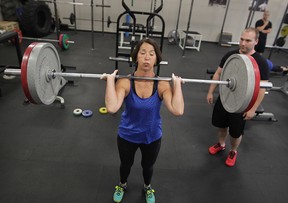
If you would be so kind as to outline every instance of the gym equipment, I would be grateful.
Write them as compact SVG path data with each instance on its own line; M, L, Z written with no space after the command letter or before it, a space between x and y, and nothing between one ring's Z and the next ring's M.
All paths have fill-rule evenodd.
M51 0L38 0L41 2L52 3L63 4L67 4L79 6L91 6L91 4L84 3L80 2L74 2L76 1L70 2L61 1ZM102 5L94 5L97 7L102 7ZM112 7L108 5L104 5L104 7Z
M284 84L283 86L279 87L273 87L272 86L271 91L279 91L285 94L286 95L288 95L288 79L287 79Z
M193 46L194 44L194 38L191 36L187 35L186 38L187 38L186 41L186 46Z
M124 0L122 0L122 5L125 10L125 11L118 16L117 20L116 41L116 56L114 57L125 57L129 58L136 44L136 39L137 35L135 34L142 34L149 38L152 35L154 38L155 36L159 38L160 51L162 51L164 39L165 27L165 23L163 17L158 13L162 10L163 6L163 0L160 1L160 5L152 12L135 11L131 11L129 7L127 5ZM128 52L127 50L123 51L119 51L119 44L122 31L124 33L128 33L131 35L130 46L130 53L126 53ZM143 26L147 29L136 30L136 26L137 24L136 19L136 15L142 15L141 18L143 20L142 16L147 16L146 23L147 24ZM128 14L131 18L132 27L119 25L122 17L126 17ZM156 28L159 30L154 30L154 29L151 25L151 21L157 17L160 25ZM160 65L158 65L157 70L157 75L159 75L160 69ZM116 61L115 64L115 69L118 69L118 61Z
M286 36L284 37L279 37L276 41L276 46L283 47L286 41L286 39L285 41Z
M84 3L75 2L75 0L72 1L74 2L64 2L53 0L47 0L49 1L44 0L43 2L52 3L54 4L55 21L56 27L56 31L57 37L59 40L60 30L59 21L57 9L57 4L68 4L73 5L74 14L73 14L75 17L75 10L76 12L75 6L90 6L91 8L91 40L92 46L91 50L94 50L94 13L94 6L99 7L103 7L101 8L107 7L111 7L108 5L104 5L102 0L102 5L96 5L94 4L94 0L91 0L91 2L90 4ZM75 25L74 29L76 30L76 22L75 20ZM104 14L102 9L102 19ZM103 23L102 25L102 33L103 31Z
M83 110L82 112L82 116L87 118L92 116L93 114L94 113L90 110Z
M27 98L31 103L38 104L44 104L48 105L53 103L58 93L61 88L63 77L78 78L102 78L104 74L75 73L67 73L61 72L61 65L59 56L54 46L49 43L41 43L33 42L25 51L21 66L21 70L17 69L7 69L4 71L6 75L21 75L22 87ZM266 82L260 82L260 76L257 64L253 58L245 55L235 54L228 58L224 66L220 81L192 79L182 79L183 82L214 84L220 84L220 96L225 109L230 112L243 112L249 110L254 104L258 95L259 88L272 88L272 83ZM172 77L157 77L153 78L145 77L139 77L123 75L117 75L116 78L125 78L139 80L151 80L172 81Z
M187 49L197 49L195 50L200 51L201 44L202 40L202 36L199 32L193 31L188 31L188 33L185 29L182 33L183 38L180 38L179 45L179 46L182 50ZM184 58L184 55L183 56Z
M281 36L286 37L288 34L288 25L286 25L282 27L281 32Z
M23 7L23 8L18 11L19 15L19 21L21 29L25 35L31 37L40 38L46 36L51 33L52 21L52 16L51 11L48 5L43 2L35 1L27 1ZM58 34L56 38L59 38Z
M180 15L182 4L182 0L180 0L178 12L177 22L176 27L175 29L170 31L168 34L168 43L171 44L177 44L179 43L180 35L178 31L178 27L179 23Z
M266 113L262 105L260 104L255 112L256 114L252 119L252 120L257 121L271 121L276 122L278 121L275 117L273 113L267 112Z
M252 0L251 2L250 0L251 6L249 8L250 11L249 12L248 18L247 19L245 28L251 27L251 25L256 9L257 11L257 6L254 5L256 4L258 0Z
M62 18L65 19L69 19L70 23L70 24L74 25L76 21L76 20L87 21L91 21L91 19L80 18L76 18L76 16L72 13L71 13L69 18L67 17ZM106 22L107 27L109 28L111 23L117 23L113 21L112 21L110 16L108 16L107 19L107 21L98 20L94 20L94 22Z
M281 31L281 28L283 24L285 24L286 19L288 15L288 3L287 5L285 11L280 24L276 35L274 41L273 46L277 45L277 41L279 44L279 38L278 38ZM271 49L269 53L268 59L270 59L272 55L273 50ZM283 43L283 39L280 39L280 44ZM283 36L284 38L284 42L283 46L285 43L285 37L287 36Z
M227 0L226 4L227 3L226 7L223 21L220 33L219 41L218 44L222 46L226 46L227 44L224 39L227 34L225 35L223 31L227 15L230 3L230 0ZM232 36L231 37L232 39Z
M275 122L278 121L275 117L273 113L265 112L263 106L260 104L256 110L255 113L256 114L254 118L251 120L266 120ZM211 77L211 80L213 76L216 70L217 69L208 69L207 68L206 73L211 75L210 79ZM270 90L271 90L276 87L273 86Z
M78 116L82 115L82 111L83 113L82 109L78 108L77 108L73 110L73 115Z
M57 40L41 38L37 38L23 37L22 34L21 30L16 30L14 31L18 33L19 43L21 44L23 39L37 41L55 42L58 42L58 44L62 50L65 50L69 49L69 44L73 44L76 42L69 40L69 36L66 34L60 34L59 39Z
M200 41L197 47L198 52L199 51L202 35L200 35L200 33L192 31L189 31L191 18L192 14L193 4L194 4L194 0L191 0L191 2L189 14L187 25L187 28L185 32L184 30L185 35L186 35L182 44L180 41L179 46L183 49L182 56L183 57L185 57L185 52L187 44L187 38L189 35L190 34L196 34L201 36L200 40L198 41ZM180 42L182 45L181 47Z
M125 62L132 63L132 60L127 58L115 57L109 57L109 60L114 61ZM160 65L168 65L168 61L162 61L161 60Z
M106 107L100 107L99 109L99 113L103 114L107 114L108 112Z

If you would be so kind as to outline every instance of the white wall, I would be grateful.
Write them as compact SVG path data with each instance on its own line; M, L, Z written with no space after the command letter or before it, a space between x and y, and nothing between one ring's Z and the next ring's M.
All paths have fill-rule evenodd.
M209 0L194 0L190 25L190 30L196 31L202 34L204 41L216 42L218 41L225 12L225 7L221 6L208 6ZM232 41L238 41L240 36L241 31L245 28L249 13L248 8L251 0L230 0L230 4L223 32L232 32ZM278 30L288 2L288 0L269 0L268 7L271 13L270 20L273 25L273 30L268 36L268 45L272 45ZM164 0L164 5L162 10L159 14L164 18L166 26L165 33L166 37L171 30L176 28L177 19L180 0ZM125 11L121 4L121 0L105 0L105 5L111 5L111 8L105 8L105 21L109 15L112 21L116 21L118 16ZM186 30L191 2L191 0L182 0L182 6L178 30ZM151 0L134 0L134 7L131 6L131 0L125 0L126 4L132 9L130 10L150 12ZM78 18L86 18L90 19L91 15L91 6L77 6L76 13ZM73 10L73 6L65 4L58 4L58 12L61 17L68 17ZM84 30L91 30L91 21L77 21L77 28ZM102 14L102 9L99 7L94 7L94 19L101 20ZM255 12L255 14L251 26L255 25L256 20L262 18L262 12ZM145 24L145 18L148 16L136 15L137 23ZM103 30L101 22L95 22L94 26L94 30L99 31ZM106 32L116 32L116 24L111 24L110 28L105 27ZM75 1L90 4L92 0L77 0ZM101 4L103 0L94 0L94 4ZM69 23L69 20L61 19L63 23ZM50 5L53 14L54 12L53 5ZM73 0L60 0L62 1L71 2ZM160 0L157 0L157 5L159 5ZM154 25L157 27L157 20Z

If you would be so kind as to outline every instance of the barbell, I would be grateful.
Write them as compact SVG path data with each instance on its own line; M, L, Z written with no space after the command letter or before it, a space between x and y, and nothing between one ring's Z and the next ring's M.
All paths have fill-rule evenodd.
M48 105L54 102L63 84L62 83L64 77L71 78L101 78L103 74L79 73L70 73L62 72L60 59L56 48L50 43L44 43L34 42L28 46L24 53L21 66L21 69L7 69L3 72L7 75L21 75L22 87L26 97L31 103L38 104L44 104ZM260 73L256 62L253 57L239 54L234 54L228 58L223 68L220 80L219 81L211 80L189 79L182 78L183 82L214 84L220 85L219 88L220 97L224 107L229 112L234 113L238 113L247 111L254 105L259 93L259 88L272 88L272 83L268 82L260 82ZM139 80L149 80L172 81L172 77L139 77L127 75L117 75L116 78L125 78Z
M128 58L118 57L109 57L109 60L113 61L124 62L132 63L132 59L131 56L128 60ZM168 61L162 61L161 60L160 65L168 65Z
M68 19L71 25L74 25L76 20L89 21L91 21L91 19L83 18L76 18L75 14L71 13L70 14L69 18L67 17L63 17L63 19ZM111 23L118 23L113 21L112 21L110 16L108 16L107 19L107 21L104 21L102 22L106 22L107 27L109 28ZM95 22L101 22L103 21L101 20L92 20Z
M275 44L276 46L267 45L265 46L266 48L275 49L281 49L286 50L288 49L287 47L283 47L285 43L285 37L280 37L276 40L276 44ZM228 42L228 44L235 45L239 45L239 42Z
M41 2L50 3L62 4L66 4L78 6L93 6L91 5L98 7L106 7L110 8L112 6L108 5L99 5L95 4L97 5L90 4L79 2L67 2L63 1L47 0L40 0Z
M69 49L69 44L73 44L75 43L74 41L70 41L69 38L68 34L61 34L60 33L59 38L58 40L43 38L37 38L23 37L22 32L21 30L17 29L14 31L18 33L19 43L21 44L23 39L37 41L54 42L58 43L59 47L63 50L65 50Z

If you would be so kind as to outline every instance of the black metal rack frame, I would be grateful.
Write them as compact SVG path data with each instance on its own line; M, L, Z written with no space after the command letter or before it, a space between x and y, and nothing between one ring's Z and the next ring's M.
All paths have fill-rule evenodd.
M165 29L165 22L162 16L158 14L162 9L163 7L163 0L161 0L160 6L152 13L153 12L132 11L127 5L124 0L122 0L122 5L125 10L125 11L118 16L117 21L116 42L116 57L122 57L120 56L126 57L129 59L133 50L135 46L135 34L138 33L146 33L146 37L148 37L152 35L155 35L160 36L160 49L162 53ZM118 42L119 44L119 36L121 31L126 32L131 32L132 34L131 39L131 47L130 54L122 52L119 51ZM144 15L148 16L146 20L146 30L137 30L135 29L137 24L136 16L134 15ZM127 15L125 14L129 14L132 20L132 26L129 28L125 28L121 27L120 22L123 16ZM151 27L151 22L155 17L159 18L162 25L161 31L154 31ZM157 70L157 75L159 75L160 71L160 65L158 65ZM118 69L118 61L116 61L115 64L115 69Z

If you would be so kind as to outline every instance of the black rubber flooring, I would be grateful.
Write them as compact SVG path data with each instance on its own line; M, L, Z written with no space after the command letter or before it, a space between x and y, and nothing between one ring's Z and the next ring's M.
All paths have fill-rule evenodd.
M104 104L105 82L97 79L75 79L74 84L65 86L60 93L65 100L65 108L61 108L60 102L55 102L50 106L43 105L23 104L24 97L19 76L11 80L3 79L1 74L0 85L2 92L0 103L0 203L98 203L111 202L115 184L119 182L119 161L116 143L117 127L123 107L116 115L104 115L97 112ZM227 168L224 163L229 150L215 156L208 155L208 147L217 141L216 129L211 124L212 107L206 104L207 84L183 84L185 102L185 114L181 117L174 117L163 107L161 111L163 122L163 143L155 169L152 184L156 191L157 202L164 203L221 202L285 203L288 198L288 163L287 159L288 149L288 107L288 97L281 92L271 91L265 98L263 105L266 111L274 114L278 122L264 121L248 121L235 168ZM63 66L76 66L76 72L94 73L113 72L116 62L108 61L108 56L115 56L115 35L95 33L95 50L91 50L91 33L81 31L68 33L75 42L68 51L62 51L56 46ZM163 50L164 59L169 62L169 66L161 66L160 76L171 76L171 72L186 78L210 79L206 72L206 68L217 68L222 55L233 47L221 47L214 43L202 42L200 53L195 50L186 50L185 57L182 57L182 51L177 45L169 45L165 39ZM137 152L134 165L129 178L129 186L123 202L130 203L145 202L142 192L143 184L139 152ZM17 65L16 49L10 44L1 43L0 48L0 64ZM271 60L278 64L288 64L287 52L273 52ZM89 109L95 112L91 118L75 117L72 112L76 108ZM282 86L287 78L275 74L270 78L275 86ZM120 74L134 71L125 63L121 63L119 67ZM22 46L22 53L30 42L25 40ZM264 55L268 56L269 50Z

